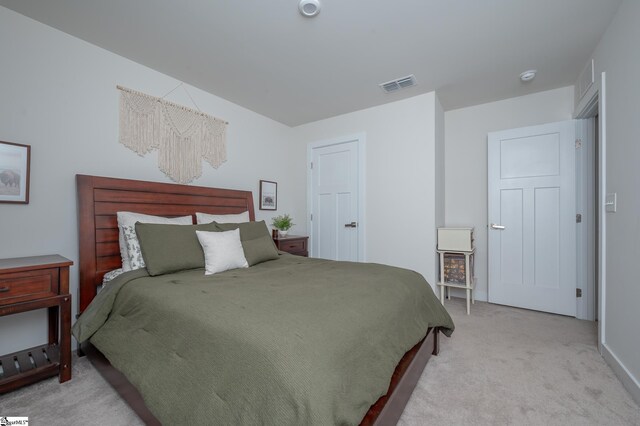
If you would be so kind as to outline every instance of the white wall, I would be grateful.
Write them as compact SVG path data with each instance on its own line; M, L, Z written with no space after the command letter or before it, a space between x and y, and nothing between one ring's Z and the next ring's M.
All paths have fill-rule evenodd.
M118 143L118 92L114 86L119 84L161 97L179 83L174 79L20 15L0 6L0 140L28 144L32 147L30 205L0 204L0 258L58 253L75 261L71 271L71 291L74 298L74 315L77 297L78 255L75 180L76 173L170 182L156 166L157 154L140 157ZM198 106L204 111L228 121L228 160L217 171L205 163L203 176L192 184L254 191L254 202L257 210L258 180L265 179L278 182L278 213L291 213L299 225L294 231L305 233L305 146L293 142L290 128L225 100L192 87L187 87ZM40 344L46 340L44 311L0 318L0 355ZM183 90L179 89L167 98L191 107L191 102ZM256 210L258 219L270 219L275 213Z
M617 192L617 213L606 213L606 266L605 327L604 356L640 404L640 288L637 265L640 258L640 144L638 140L640 133L640 121L638 117L638 103L640 99L640 85L637 80L640 73L640 50L637 45L640 38L640 1L624 1L598 45L593 55L598 83L602 72L606 72L606 192Z
M475 106L445 112L445 221L447 226L475 226L476 251L475 273L477 280L476 299L487 301L487 134L490 132L571 119L573 110L573 86L562 88Z
M366 133L366 261L383 263L418 270L433 286L435 282L435 262L436 184L435 149L436 133L435 112L438 102L434 92L420 96L338 116L294 128L294 138L303 147L312 142L330 139L362 132Z

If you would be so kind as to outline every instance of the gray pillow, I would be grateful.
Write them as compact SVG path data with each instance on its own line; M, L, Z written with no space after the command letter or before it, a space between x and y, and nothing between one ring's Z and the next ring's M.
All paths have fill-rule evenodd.
M188 269L203 268L205 264L204 254L195 231L217 231L218 229L214 223L195 225L152 224L136 222L135 227L144 261L149 275L153 276L175 272Z
M265 221L260 221L256 222L234 223L221 223L213 222L217 227L219 231L227 231L236 229L240 229L240 237L247 262L251 266L270 260L277 259L279 256L278 251L266 225Z

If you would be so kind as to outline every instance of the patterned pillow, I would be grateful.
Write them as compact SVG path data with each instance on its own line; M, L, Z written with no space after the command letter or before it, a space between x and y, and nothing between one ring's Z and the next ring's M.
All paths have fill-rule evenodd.
M106 273L103 277L103 279L102 284L105 285L109 282L111 281L124 272L122 268L118 268L118 269L113 270Z
M123 235L129 258L131 271L132 270L140 269L146 267L141 251L140 245L137 236L134 226L122 226Z

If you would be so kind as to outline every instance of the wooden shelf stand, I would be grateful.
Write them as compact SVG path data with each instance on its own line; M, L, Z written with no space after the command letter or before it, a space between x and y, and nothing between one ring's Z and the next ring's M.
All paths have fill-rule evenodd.
M440 288L440 299L442 304L444 305L445 297L445 289L446 287L447 298L450 298L449 292L451 288L457 288L466 290L466 311L468 316L470 313L470 305L475 303L474 289L475 287L475 280L473 276L473 259L475 251L475 247L470 251L438 250L440 265L439 281L437 284ZM456 282L449 282L445 281L445 257L447 254L464 255L465 259L465 283L461 284Z

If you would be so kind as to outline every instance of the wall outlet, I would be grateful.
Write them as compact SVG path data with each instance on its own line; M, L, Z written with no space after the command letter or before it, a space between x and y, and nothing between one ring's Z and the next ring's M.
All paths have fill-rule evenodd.
M606 212L616 212L617 210L617 193L613 192L615 193L607 193L605 199L605 208Z

